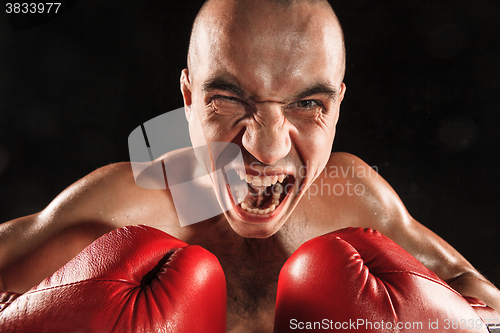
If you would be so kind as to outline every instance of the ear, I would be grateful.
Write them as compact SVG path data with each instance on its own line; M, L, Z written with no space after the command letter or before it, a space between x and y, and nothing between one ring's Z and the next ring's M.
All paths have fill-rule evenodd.
M339 102L340 104L343 100L345 95L346 90L346 86L345 83L342 83L341 86L341 90L339 94Z
M344 98L346 90L346 85L343 83L342 82L338 96L337 113L335 119L335 126L337 123L339 118L340 112L340 105Z
M188 68L186 68L181 71L180 84L180 86L183 97L185 111L187 120L189 121L190 111L191 111L192 97L191 84L189 78L189 72Z

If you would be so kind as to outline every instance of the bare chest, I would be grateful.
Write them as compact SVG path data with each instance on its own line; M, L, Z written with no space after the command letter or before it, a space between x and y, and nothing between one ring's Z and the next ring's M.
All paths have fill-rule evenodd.
M257 263L244 262L238 263L234 266L232 262L225 262L221 263L226 274L227 287L228 325L228 332L235 331L242 331L236 329L242 326L248 328L252 327L256 331L271 331L276 300L276 295L279 272L283 264L282 262L269 262Z
M226 276L227 290L227 332L272 332L278 279L281 268L289 256L286 250L274 239L245 239L242 243L227 245L223 247L205 244L206 248L217 256Z

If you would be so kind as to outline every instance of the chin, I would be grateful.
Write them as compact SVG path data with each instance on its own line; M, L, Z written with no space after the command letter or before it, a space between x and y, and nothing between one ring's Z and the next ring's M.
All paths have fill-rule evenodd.
M264 222L263 221L255 222L256 221L251 222L242 220L241 218L235 217L233 212L226 212L225 216L229 224L234 231L240 236L246 238L267 238L272 236L277 233L286 222L286 218L277 218L270 221Z

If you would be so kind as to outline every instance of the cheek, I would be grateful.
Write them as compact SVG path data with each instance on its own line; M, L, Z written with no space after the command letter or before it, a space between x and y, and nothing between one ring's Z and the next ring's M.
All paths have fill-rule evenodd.
M318 175L325 166L330 158L334 136L335 136L335 127L308 126L304 126L297 130L297 134L295 140L295 144L302 159L304 164L308 169L308 173L313 173L313 175Z
M199 119L191 117L190 116L189 123L189 133L191 141L193 147L201 147L206 145L206 140Z

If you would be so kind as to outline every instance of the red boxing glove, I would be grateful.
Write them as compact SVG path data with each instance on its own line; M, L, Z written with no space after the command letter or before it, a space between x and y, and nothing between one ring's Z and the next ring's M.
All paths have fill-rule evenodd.
M412 256L392 241L378 232L370 229L348 228L315 238L303 244L288 260L283 267L279 277L275 318L275 332L293 332L303 329L307 331L340 330L370 332L488 332L487 327L465 299Z
M5 332L202 332L226 332L226 285L224 273L216 257L199 246L191 246L157 229L141 226L134 226L116 230L101 237L52 275L21 296L5 294L0 304L4 308L0 313L0 331Z

